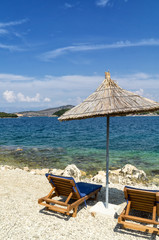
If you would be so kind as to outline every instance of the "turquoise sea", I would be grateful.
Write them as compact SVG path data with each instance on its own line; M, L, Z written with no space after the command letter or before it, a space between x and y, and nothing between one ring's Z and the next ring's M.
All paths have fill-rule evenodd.
M0 164L6 164L21 167L27 166L31 168L63 168L69 164L75 163L81 170L90 172L105 169L106 161L106 117L64 122L59 122L57 118L39 117L35 117L33 118L0 119ZM110 117L110 168L118 168L123 166L127 163L132 164L139 168L144 170L148 173L155 174L159 174L159 116L134 116L130 117Z

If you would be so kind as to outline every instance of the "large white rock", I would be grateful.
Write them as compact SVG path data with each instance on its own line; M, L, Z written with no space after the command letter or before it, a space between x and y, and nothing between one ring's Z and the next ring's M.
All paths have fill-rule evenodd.
M27 166L23 168L23 170L29 172L29 168Z
M68 165L64 170L62 175L64 176L73 177L77 180L80 180L81 176L81 171L75 166L77 165L72 164L70 165Z
M106 173L103 171L98 171L97 175L95 175L92 179L93 182L101 183L105 183L106 181Z
M42 175L46 175L44 174L49 173L49 169L48 168L44 169L41 169L39 172L37 168L36 172L37 170L37 174Z
M60 176L63 175L64 170L58 169L53 169L50 171L48 172L51 173L51 174Z
M130 164L126 164L120 171L121 175L125 176L126 175L131 175L136 171L138 170L136 167Z
M121 169L120 174L127 177L128 178L132 180L141 181L145 181L147 180L146 173L142 170L137 169L136 167L130 164L127 164Z
M36 175L36 169L31 169L30 173L34 175Z
M116 169L118 170L110 170L109 173L109 181L112 183L119 183L120 181L120 173L121 169Z
M115 170L110 170L109 173L109 182L113 183L117 183L131 185L132 183L139 182L143 182L147 181L146 173L142 170L137 169L136 167L130 164L126 164L123 168ZM105 183L106 181L106 173L103 171L99 171L92 179L93 182L101 183Z
M2 171L6 170L10 170L14 169L14 167L6 165L1 165L0 168Z
M44 175L49 172L49 169L31 169L30 173L34 175Z

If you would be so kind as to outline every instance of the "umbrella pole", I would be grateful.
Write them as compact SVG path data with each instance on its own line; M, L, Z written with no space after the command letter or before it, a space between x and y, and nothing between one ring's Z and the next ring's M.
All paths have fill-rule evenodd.
M106 208L108 208L108 199L109 191L108 193L109 187L109 116L107 116L107 136L106 151L106 204L105 202Z

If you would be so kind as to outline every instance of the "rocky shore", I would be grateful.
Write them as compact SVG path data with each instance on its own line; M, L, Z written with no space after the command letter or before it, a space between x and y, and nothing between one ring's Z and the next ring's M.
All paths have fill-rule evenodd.
M134 166L130 164L126 164L126 165L119 169L113 170L109 170L109 182L115 184L122 184L129 185L134 184L132 185L141 184L147 186L159 186L159 175L151 176L147 176L145 172L142 170L140 170ZM11 166L5 165L0 165L0 170L11 170L16 169L23 170L32 174L33 175L44 175L47 173L49 173L61 176L68 176L74 177L76 181L80 181L83 180L89 182L93 182L101 184L105 184L106 182L106 172L104 171L98 171L94 176L90 175L89 175L85 172L77 168L76 165L72 164L68 166L64 169L51 169L47 168L41 169L30 169L27 167L22 168L22 169Z
M103 185L103 187L98 198L99 201L105 201L105 174L103 171L99 171L95 176L87 176L87 173L81 171L74 165L67 166L64 170L54 169L29 169L26 167L23 169L16 168L4 165L6 166L0 166L0 197L1 201L0 210L0 239L16 240L39 239L58 240L73 239L90 239L94 240L103 239L125 240L125 238L130 239L159 239L159 236L153 236L150 234L120 229L117 223L117 219L112 216L98 215L92 215L88 209L96 203L93 201L87 201L87 209L83 203L80 207L76 218L72 218L59 214L45 210L42 206L37 203L38 198L47 195L50 190L50 185L44 175L45 173L49 172L57 175L72 176L78 181L80 180L88 182L99 183ZM138 169L131 165L126 165L122 168L117 170L110 171L109 198L109 202L121 206L124 202L124 198L123 191L124 185L129 185L149 189L158 189L158 186L148 179L144 171Z

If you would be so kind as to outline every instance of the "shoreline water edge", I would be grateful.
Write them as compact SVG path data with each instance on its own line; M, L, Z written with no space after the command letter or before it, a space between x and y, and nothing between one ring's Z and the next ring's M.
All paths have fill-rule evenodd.
M0 165L7 165L22 168L26 166L30 169L37 169L50 168L63 169L70 164L74 164L80 169L87 172L87 174L95 175L97 171L105 170L106 160L106 122L104 118L87 119L78 121L66 122L61 123L56 119L58 118L39 117L35 118L1 119L0 130ZM117 117L115 118L111 118L110 139L110 162L109 169L113 170L121 168L127 164L131 164L141 170L144 170L149 177L158 177L159 171L159 118L153 117Z

